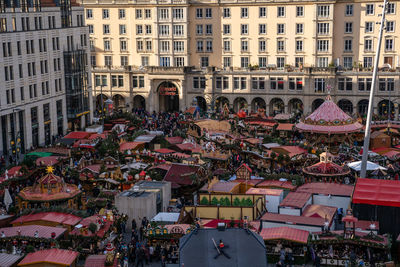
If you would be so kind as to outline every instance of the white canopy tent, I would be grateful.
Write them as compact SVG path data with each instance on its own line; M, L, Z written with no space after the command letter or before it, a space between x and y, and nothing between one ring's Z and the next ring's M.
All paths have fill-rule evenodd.
M381 166L375 163L368 161L367 162L367 171L371 171L379 169L383 170L387 170L387 168ZM362 161L355 161L357 162L352 162L347 164L348 167L356 171L360 171L361 169L361 165Z

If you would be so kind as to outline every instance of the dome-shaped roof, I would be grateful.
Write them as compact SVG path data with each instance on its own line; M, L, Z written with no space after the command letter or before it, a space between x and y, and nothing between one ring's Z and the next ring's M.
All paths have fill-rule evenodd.
M350 169L346 166L343 167L332 162L320 162L311 166L303 168L303 172L306 174L316 176L339 176L346 175L350 173Z
M296 124L296 128L301 131L311 132L326 133L343 133L356 132L362 130L362 125L347 114L334 103L329 94L325 101L310 115L303 120Z
M63 182L61 177L55 175L51 173L48 174L39 179L39 184L54 184L61 183Z

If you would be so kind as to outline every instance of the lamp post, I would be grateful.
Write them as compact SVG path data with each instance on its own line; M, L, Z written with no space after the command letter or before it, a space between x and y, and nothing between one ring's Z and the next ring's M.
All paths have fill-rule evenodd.
M381 48L383 32L385 20L386 11L388 3L388 0L384 0L384 3L382 7L382 16L380 24L380 28L377 46L372 79L372 84L369 99L367 118L366 125L364 142L362 159L360 177L362 178L366 178L366 169L367 165L368 155L370 140L371 127L371 123L373 112L373 103L376 86L376 82Z

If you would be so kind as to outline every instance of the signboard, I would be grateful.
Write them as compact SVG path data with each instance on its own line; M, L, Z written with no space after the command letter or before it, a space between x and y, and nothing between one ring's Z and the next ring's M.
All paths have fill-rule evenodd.
M164 95L173 96L177 95L177 88L175 87L160 87L159 90L159 95Z

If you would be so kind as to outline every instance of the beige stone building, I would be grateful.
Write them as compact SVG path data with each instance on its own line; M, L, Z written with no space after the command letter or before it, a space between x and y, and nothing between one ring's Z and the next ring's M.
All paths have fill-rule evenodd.
M128 110L144 106L148 111L183 110L192 105L195 99L202 109L219 109L225 101L235 110L245 108L252 112L263 106L269 114L297 112L309 113L321 104L328 91L341 108L352 114L366 114L379 27L382 1L290 1L214 0L81 0L85 8L86 22L90 31L91 60L96 108L100 107L101 99L113 98L115 108ZM397 116L399 111L400 63L400 1L389 1L382 48L378 86L374 105L376 114Z

